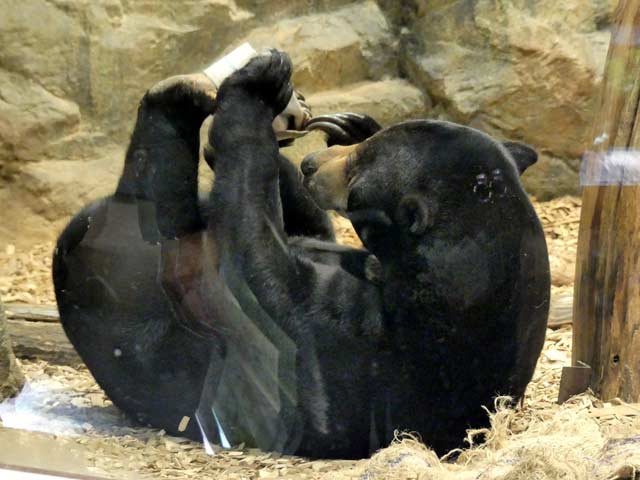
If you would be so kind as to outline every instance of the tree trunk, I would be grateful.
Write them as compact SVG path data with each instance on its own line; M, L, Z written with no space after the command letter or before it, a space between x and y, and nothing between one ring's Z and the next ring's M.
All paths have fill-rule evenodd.
M7 321L4 312L4 307L0 301L0 401L16 394L21 390L25 380L17 364L12 349L7 326Z
M583 188L574 299L573 364L582 361L592 367L591 387L599 397L606 400L615 397L634 402L640 400L640 150L640 0L621 0L616 13L616 21L612 33L599 104L592 131L593 145L587 148L581 174Z

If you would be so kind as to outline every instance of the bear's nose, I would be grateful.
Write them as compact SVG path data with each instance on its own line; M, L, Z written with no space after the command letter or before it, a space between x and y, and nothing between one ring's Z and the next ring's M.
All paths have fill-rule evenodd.
M318 170L318 166L314 154L308 154L303 160L300 167L303 175L308 176L312 175Z

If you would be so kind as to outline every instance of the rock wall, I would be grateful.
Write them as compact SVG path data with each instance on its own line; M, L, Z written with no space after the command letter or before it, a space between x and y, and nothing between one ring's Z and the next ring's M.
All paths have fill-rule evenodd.
M527 141L543 152L542 161L527 174L526 185L534 195L544 198L577 191L577 166L585 142L606 54L613 0L509 0L315 0L176 0L168 3L155 0L0 0L0 180L0 201L13 207L4 211L0 229L0 242L22 243L53 236L70 216L89 200L113 191L139 99L148 87L170 75L200 70L226 51L246 40L256 47L273 46L289 51L295 63L294 81L317 113L341 110L367 111L386 125L407 118L439 117L472 125L502 137Z
M421 2L400 31L402 40L401 61L402 69L408 78L430 95L436 107L447 118L473 126L499 136L522 140L536 147L542 154L540 163L525 176L525 182L530 191L542 199L577 191L579 160L586 144L608 47L610 18L614 5L607 0L572 0L565 2L550 0L511 0L507 1L483 0Z

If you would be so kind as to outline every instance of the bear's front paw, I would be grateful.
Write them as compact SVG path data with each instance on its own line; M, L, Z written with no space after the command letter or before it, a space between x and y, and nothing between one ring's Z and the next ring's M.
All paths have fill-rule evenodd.
M216 103L216 92L215 87L207 77L202 74L190 74L173 76L159 82L148 90L143 100L147 104L156 106L169 113L176 113L184 117L197 118L200 123L209 115L214 112Z
M294 91L290 81L292 69L291 60L286 53L273 49L252 59L246 66L229 76L222 84L218 93L218 101L223 102L235 91L241 90L260 100L272 109L275 117L285 109Z

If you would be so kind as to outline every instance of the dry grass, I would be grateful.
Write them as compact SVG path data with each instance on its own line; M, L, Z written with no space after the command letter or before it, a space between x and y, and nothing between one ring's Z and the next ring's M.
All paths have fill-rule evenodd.
M20 250L12 244L0 245L0 297L4 303L55 304L55 299L51 277L51 260L53 249L53 242L34 245L30 250Z

